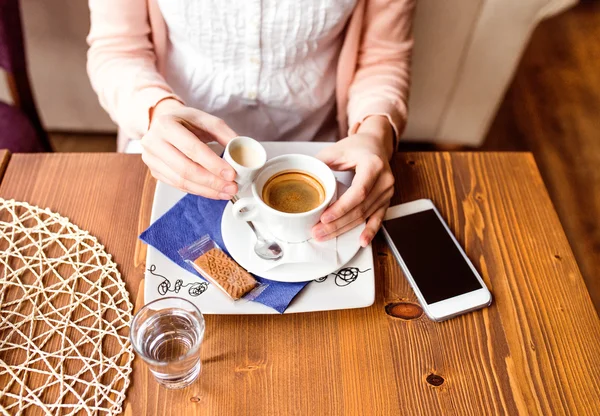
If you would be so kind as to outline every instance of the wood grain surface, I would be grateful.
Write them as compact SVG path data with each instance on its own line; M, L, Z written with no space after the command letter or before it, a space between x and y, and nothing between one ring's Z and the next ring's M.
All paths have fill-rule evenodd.
M184 390L169 391L158 386L142 362L136 359L125 411L127 415L297 414L334 415L496 414L525 415L598 414L600 390L600 323L533 159L530 154L510 153L409 153L398 155L393 162L398 184L394 204L427 197L433 200L493 292L495 303L489 308L437 324L421 314L414 295L381 237L374 244L377 291L375 305L362 309L277 316L206 316L206 337L202 349L203 371L198 381ZM59 155L13 156L0 187L0 195L52 208L100 238L118 263L137 307L143 305L142 290L138 290L143 267L134 267L139 212L144 223L148 220L152 190L141 160L134 155Z
M574 7L540 23L533 34L490 131L484 149L507 149L507 145L520 150L530 150L534 155L567 235L597 310L600 314L600 82L600 42L590 39L600 39L600 1L579 1Z
M143 268L137 272L134 267L134 256L142 190L147 170L139 156L116 154L82 154L13 154L0 185L0 197L7 199L12 198L54 211L69 218L73 223L95 235L113 257L126 281L127 288L134 302L140 280L143 276Z

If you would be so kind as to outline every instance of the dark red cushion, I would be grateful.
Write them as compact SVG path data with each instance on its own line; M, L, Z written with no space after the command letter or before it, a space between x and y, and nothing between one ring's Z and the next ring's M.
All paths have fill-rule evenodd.
M36 152L43 152L44 149L39 140L35 130L25 115L17 108L0 101L0 149L8 149L13 153Z
M0 0L0 67L9 72L14 72L20 70L26 69L24 46L22 31L21 17L19 0Z

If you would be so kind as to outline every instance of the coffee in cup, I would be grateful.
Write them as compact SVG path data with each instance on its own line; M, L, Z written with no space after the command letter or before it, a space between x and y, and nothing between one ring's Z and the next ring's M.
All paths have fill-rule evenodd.
M262 192L262 198L265 203L272 208L278 211L288 213L301 213L310 211L321 205L325 199L326 195L325 189L322 183L312 175L304 171L296 170L285 170L274 175L269 178L263 187Z

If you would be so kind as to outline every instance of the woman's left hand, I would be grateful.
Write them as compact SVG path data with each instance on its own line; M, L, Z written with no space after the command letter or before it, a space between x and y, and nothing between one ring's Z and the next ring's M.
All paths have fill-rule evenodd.
M360 245L365 248L372 240L380 227L394 192L394 179L389 162L393 152L393 130L386 117L380 116L371 116L362 123L356 134L351 135L320 152L317 157L334 170L355 170L355 175L350 188L333 204L322 214L320 223L314 226L312 230L313 237L318 241L323 241L331 239L352 229L366 221L366 227L360 237Z

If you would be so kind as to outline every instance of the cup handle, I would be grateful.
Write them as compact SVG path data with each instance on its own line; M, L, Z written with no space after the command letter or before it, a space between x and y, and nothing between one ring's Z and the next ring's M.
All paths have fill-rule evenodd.
M232 211L234 218L239 220L246 221L252 221L258 217L258 210L254 198L250 197L245 197L247 198L242 198L235 202L232 207Z

